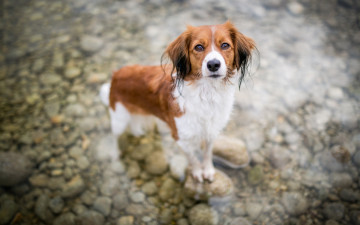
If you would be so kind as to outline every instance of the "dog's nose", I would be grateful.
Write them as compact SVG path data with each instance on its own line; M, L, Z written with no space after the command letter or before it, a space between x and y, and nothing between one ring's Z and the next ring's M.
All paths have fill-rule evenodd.
M208 61L207 66L208 69L213 72L217 71L220 67L221 64L219 60L215 59Z

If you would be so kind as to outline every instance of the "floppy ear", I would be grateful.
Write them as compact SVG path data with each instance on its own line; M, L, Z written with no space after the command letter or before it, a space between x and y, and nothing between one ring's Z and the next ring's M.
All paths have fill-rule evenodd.
M165 54L169 57L173 64L173 72L175 69L177 74L176 79L176 85L178 85L182 83L186 75L188 75L191 71L191 67L188 50L190 42L190 35L192 27L188 26L186 31L184 32L169 45L166 50L164 54Z
M234 56L235 54L234 61L234 66L240 73L239 88L246 73L249 61L251 60L252 50L256 49L256 46L254 40L246 36L239 32L236 28L231 22L227 21L225 25L228 29L230 32L231 37L234 44Z

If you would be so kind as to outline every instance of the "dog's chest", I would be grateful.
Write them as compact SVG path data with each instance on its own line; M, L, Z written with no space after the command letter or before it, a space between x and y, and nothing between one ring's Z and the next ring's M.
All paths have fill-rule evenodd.
M179 134L183 136L193 135L205 137L211 136L216 136L225 126L229 119L233 104L234 98L234 91L235 89L233 85L214 85L210 83L199 83L201 84L185 86L185 85L181 96L177 98L180 108L184 113L184 115L176 120L176 122Z

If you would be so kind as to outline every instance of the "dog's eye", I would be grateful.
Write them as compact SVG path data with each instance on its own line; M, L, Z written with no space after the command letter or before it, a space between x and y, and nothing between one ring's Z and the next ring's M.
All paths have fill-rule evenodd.
M204 47L201 45L199 44L195 46L194 49L199 52L204 51Z
M221 45L221 49L224 50L228 49L230 46L228 43L222 43Z

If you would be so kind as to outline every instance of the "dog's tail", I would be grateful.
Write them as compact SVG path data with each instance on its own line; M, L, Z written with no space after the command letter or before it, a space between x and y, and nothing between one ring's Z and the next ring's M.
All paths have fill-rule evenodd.
M101 86L99 95L102 102L107 106L109 106L109 101L110 87L110 83L105 83Z

